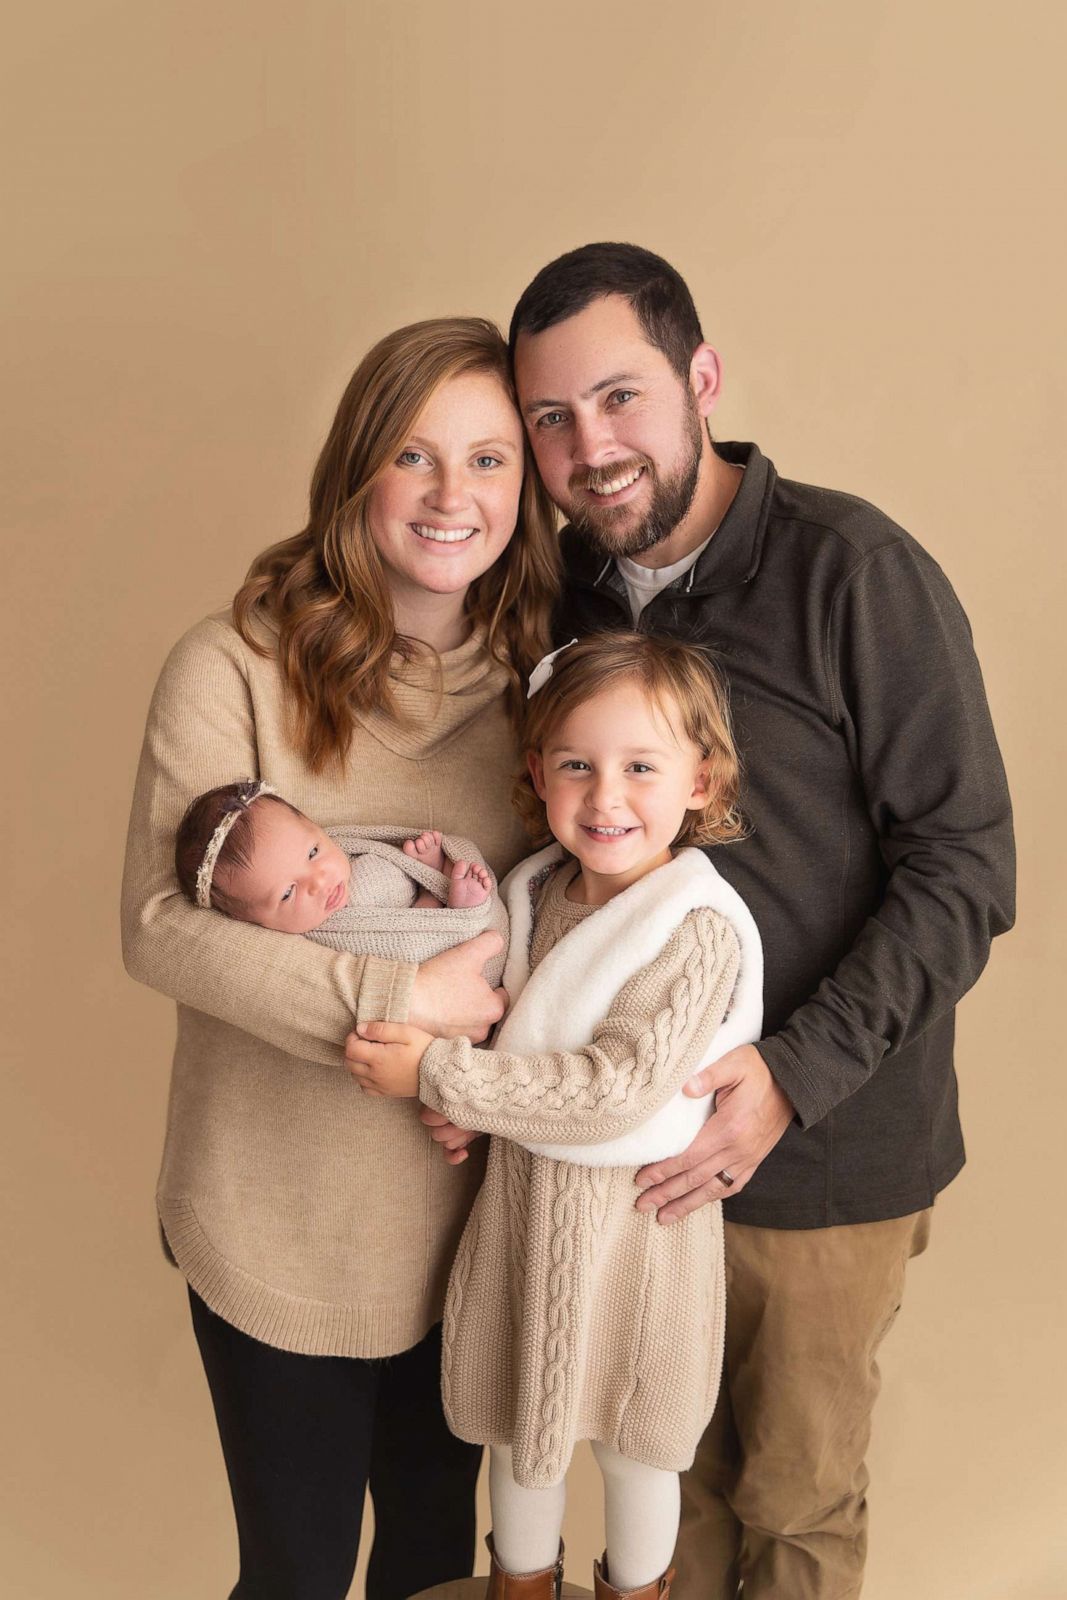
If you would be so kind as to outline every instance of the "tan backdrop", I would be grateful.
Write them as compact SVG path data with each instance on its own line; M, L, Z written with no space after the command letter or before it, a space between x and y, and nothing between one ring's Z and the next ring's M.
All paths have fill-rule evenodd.
M236 1564L227 1489L179 1281L157 1254L152 1203L172 1040L171 1005L125 979L117 954L116 897L128 797L150 688L168 645L194 619L228 599L254 551L300 526L310 468L345 378L367 344L389 327L430 313L485 312L504 320L526 280L548 258L589 238L632 238L668 255L688 278L728 374L718 433L759 440L784 473L864 493L913 530L948 569L971 616L1017 801L1022 856L1020 929L997 945L988 975L961 1009L959 1058L971 1164L938 1206L932 1251L913 1268L905 1313L887 1347L875 1445L869 1600L1060 1600L1067 1593L1064 1506L1062 1027L1062 693L1053 676L1063 629L1064 280L1062 203L1064 8L1052 0L994 8L961 0L807 0L807 5L467 0L212 0L56 0L6 38L9 402L4 423L14 581L3 609L9 706L4 973L10 977L4 1307L6 1592L31 1600L179 1600L225 1594ZM566 1540L581 1582L601 1541L598 1486L585 1458L574 1467Z

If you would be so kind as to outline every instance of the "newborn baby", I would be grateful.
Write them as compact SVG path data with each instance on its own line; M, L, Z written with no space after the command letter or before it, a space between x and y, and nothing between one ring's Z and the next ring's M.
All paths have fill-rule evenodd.
M334 948L419 962L492 926L506 933L506 917L492 873L467 841L448 840L435 829L411 835L411 829L344 827L324 830L264 783L250 781L216 787L195 799L185 813L176 835L175 864L179 885L193 904L277 931L307 935ZM436 913L428 927L423 911ZM502 969L502 956L490 965Z

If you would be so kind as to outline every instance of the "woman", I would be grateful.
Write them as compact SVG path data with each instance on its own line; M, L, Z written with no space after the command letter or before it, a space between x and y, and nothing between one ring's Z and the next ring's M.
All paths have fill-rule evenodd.
M188 1279L196 1332L215 1404L240 1533L241 1575L234 1596L316 1600L346 1595L355 1563L365 1483L375 1499L375 1538L367 1584L370 1600L392 1600L472 1570L477 1453L450 1436L442 1418L438 1385L439 1323L450 1262L481 1173L442 1162L412 1106L361 1096L343 1065L343 1041L358 1019L408 1019L481 1040L503 1009L480 972L497 936L490 934L415 968L371 957L358 958L193 908L179 894L172 870L173 833L192 795L247 774L265 779L320 824L395 822L472 836L498 875L525 853L524 832L507 804L515 747L510 720L524 675L546 648L557 573L551 507L526 461L503 340L489 322L444 318L399 330L371 350L350 381L313 476L308 527L258 557L228 616L211 617L192 629L171 652L153 699L133 806L124 885L124 950L130 974L179 1000L179 1027L158 1206L168 1252Z

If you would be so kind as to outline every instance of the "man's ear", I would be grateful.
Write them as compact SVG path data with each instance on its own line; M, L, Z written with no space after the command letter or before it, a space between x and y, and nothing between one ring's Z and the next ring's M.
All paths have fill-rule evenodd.
M699 414L705 418L714 410L722 390L723 370L720 358L715 350L706 343L701 343L695 351L690 366L690 385L695 397Z
M543 802L546 798L546 791L544 782L542 758L538 752L530 751L526 755L527 768L536 794Z

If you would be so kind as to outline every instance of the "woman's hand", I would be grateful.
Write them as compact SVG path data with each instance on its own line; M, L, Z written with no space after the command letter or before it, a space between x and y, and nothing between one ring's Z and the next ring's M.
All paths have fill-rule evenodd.
M348 1068L365 1093L381 1096L411 1098L417 1097L419 1085L419 1066L425 1050L433 1040L433 1036L409 1025L384 1022L370 1022L361 1025L347 1037L345 1051Z
M474 1043L481 1043L504 1014L509 999L503 989L492 990L482 973L485 963L503 948L503 940L499 933L488 929L476 937L422 963L415 977L409 1009L409 1021L414 1027L432 1029L434 1036L450 1038L465 1034Z

